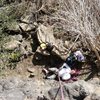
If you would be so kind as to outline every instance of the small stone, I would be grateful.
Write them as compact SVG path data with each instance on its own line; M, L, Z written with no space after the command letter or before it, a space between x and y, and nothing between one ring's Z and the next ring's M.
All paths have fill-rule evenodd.
M35 76L34 73L31 73L29 77L32 78Z
M22 35L19 34L17 35L12 36L15 40L20 41L22 41Z
M33 68L27 68L27 71L31 73L34 73L35 71L35 69Z

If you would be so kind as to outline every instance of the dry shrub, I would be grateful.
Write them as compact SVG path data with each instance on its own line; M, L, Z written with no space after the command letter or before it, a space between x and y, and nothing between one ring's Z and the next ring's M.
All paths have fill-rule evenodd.
M100 0L36 0L36 4L38 15L38 20L41 16L40 11L45 12L45 15L42 15L42 17L46 19L44 21L48 23L54 27L55 34L56 38L57 38L61 39L65 41L67 40L71 42L69 43L72 43L71 49L77 46L76 48L82 48L86 49L86 47L89 51L90 52L94 52L96 59L100 62L100 27ZM54 12L50 12L49 13L50 9L54 9ZM45 16L46 15L48 16Z
M55 27L59 26L62 33L62 34L69 34L70 32L70 38L73 38L74 36L74 41L72 42L79 42L79 41L81 42L81 46L83 46L80 48L87 48L91 51L94 52L98 60L100 61L100 55L99 57L100 49L100 0L58 0L59 5L58 10L55 15L54 13L52 18L51 16L51 22L54 27ZM77 36L79 36L78 39L77 38ZM67 36L69 35L65 35ZM75 40L76 38L77 40ZM58 33L59 35L59 32ZM60 34L61 36L61 33Z
M63 40L69 39L67 40L72 42L71 43L78 43L78 47L76 48L88 48L88 50L94 52L98 60L100 60L99 54L100 52L100 17L100 0L32 0L34 1L30 0L28 1L33 2L36 4L36 10L32 11L34 13L36 21L40 19L41 20L43 20L44 17L44 22L46 22L53 26L54 26L54 31L56 32L56 36L61 39L65 39ZM71 45L72 48L74 44ZM54 10L51 10L52 9Z

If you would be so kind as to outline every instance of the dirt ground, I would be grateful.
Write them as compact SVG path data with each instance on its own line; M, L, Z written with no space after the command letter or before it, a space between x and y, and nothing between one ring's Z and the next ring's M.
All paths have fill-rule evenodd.
M47 79L44 79L45 76L43 72L42 73L42 69L47 65L44 65L44 63L40 64L42 63L34 64L33 61L33 56L29 56L29 57L25 59L18 63L15 69L10 69L12 70L8 69L3 73L2 71L3 75L3 77L12 76L18 76L22 78L33 78L37 80L44 81ZM91 79L92 78L97 77L97 71L94 65L94 68L90 68L92 67L89 65L84 64L81 70L80 69L80 73L78 77L79 81L81 79L83 79L87 81ZM33 68L34 71L31 77L30 73L31 74L28 70L28 68ZM46 59L44 59L44 62L47 63ZM51 66L46 66L49 67Z
M43 63L38 64L40 63L35 64L37 63L34 64L33 57L34 59L33 55L32 55L18 63L15 69L10 69L12 70L8 69L6 70L4 74L3 72L2 78L3 76L5 80L7 76L8 78L10 75L10 77L14 76L15 77L19 77L23 80L24 79L29 79L33 80L36 84L36 88L35 86L36 92L37 94L42 97L46 92L46 96L48 96L47 91L51 89L51 88L58 87L59 87L59 82L56 80L52 80L44 79L45 76L43 72L42 71L42 70L45 66L45 64ZM86 65L84 64L81 71L79 77L78 75L78 80L79 80L83 79L87 81L91 79L92 78L97 77L96 72L96 70L94 70L90 67L92 66ZM31 73L28 71L28 68L33 68L34 71L32 75L34 76L30 76ZM48 62L45 58L44 61L46 63ZM50 67L49 65L48 67Z

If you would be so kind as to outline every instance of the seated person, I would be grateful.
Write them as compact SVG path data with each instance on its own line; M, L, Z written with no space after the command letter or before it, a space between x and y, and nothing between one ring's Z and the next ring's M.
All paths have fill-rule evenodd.
M49 68L48 70L44 69L44 70L46 73L46 78L49 79L54 79L57 77L55 76L59 76L63 81L69 80L72 76L77 76L75 75L79 74L79 71L75 69L77 65L75 65L77 61L77 63L79 63L83 62L85 59L83 55L80 51L77 51L75 52L68 57L67 59L59 69L55 68Z
M79 51L77 51L73 53L67 58L65 62L69 65L67 66L70 66L73 70L75 68L80 69L82 64L83 61L84 63L85 59L85 58L81 52L82 51L77 50Z
M54 46L52 44L48 43L41 43L39 47L37 48L37 52L40 52L45 55L50 55L51 52Z
M65 81L70 79L72 77L70 76L76 74L76 71L75 70L71 70L71 68L65 63L63 63L63 64L59 69L55 68L49 68L48 70L44 69L44 70L46 74L46 78L49 79L55 79L58 75L61 79L61 80Z

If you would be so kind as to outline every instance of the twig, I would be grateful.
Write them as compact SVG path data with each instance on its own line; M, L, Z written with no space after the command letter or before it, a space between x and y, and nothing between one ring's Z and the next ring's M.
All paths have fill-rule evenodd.
M70 47L68 51L69 51L74 47L76 42L78 39L80 35L81 34L78 34L74 42L71 47Z
M42 4L41 8L36 11L36 13L42 10L45 6L43 5Z

